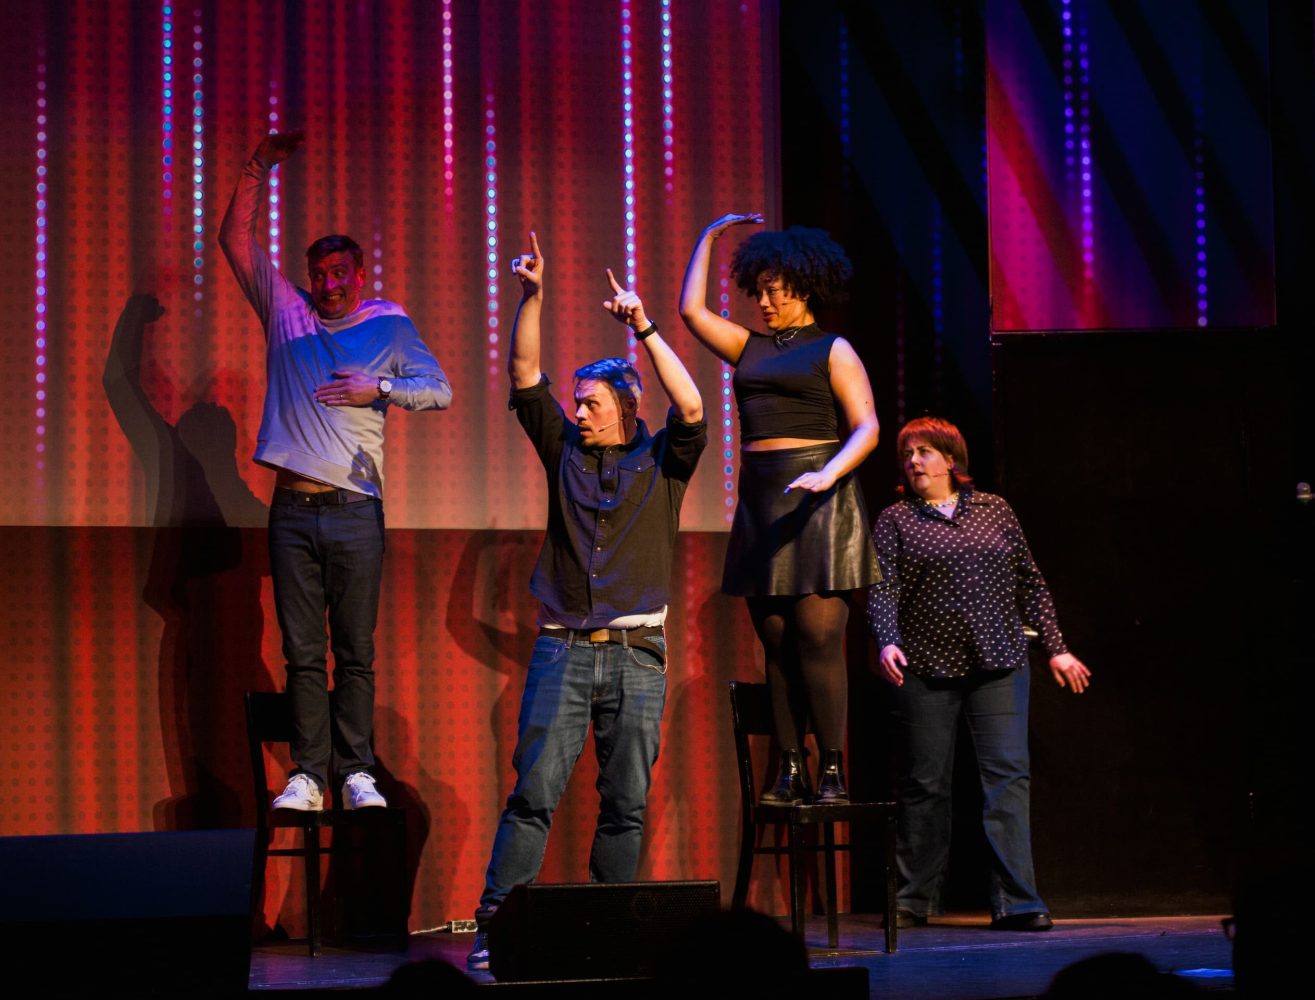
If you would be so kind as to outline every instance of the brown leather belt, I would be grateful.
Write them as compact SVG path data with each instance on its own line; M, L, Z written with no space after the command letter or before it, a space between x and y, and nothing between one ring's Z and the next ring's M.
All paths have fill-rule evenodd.
M665 641L657 644L651 640L656 637L665 638L664 626L648 626L631 629L601 628L590 630L541 627L538 635L560 639L564 637L569 645L577 641L585 641L595 644L613 643L625 646L642 648L654 654L665 664L666 660Z

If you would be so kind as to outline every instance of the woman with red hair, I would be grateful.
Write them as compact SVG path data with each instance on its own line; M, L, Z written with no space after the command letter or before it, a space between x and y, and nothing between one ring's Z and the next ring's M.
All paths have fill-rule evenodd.
M957 426L940 418L922 417L908 423L897 437L897 451L907 485L904 498L881 512L873 534L883 577L870 591L868 617L878 647L880 675L893 686L899 762L899 925L919 926L936 913L949 852L952 769L956 729L962 715L975 746L984 798L983 821L991 858L992 928L1041 932L1054 925L1035 887L1029 823L1030 770L1028 743L1028 627L1040 635L1054 680L1080 694L1089 684L1090 671L1065 646L1047 584L1037 568L1013 511L1001 497L973 490L966 444Z

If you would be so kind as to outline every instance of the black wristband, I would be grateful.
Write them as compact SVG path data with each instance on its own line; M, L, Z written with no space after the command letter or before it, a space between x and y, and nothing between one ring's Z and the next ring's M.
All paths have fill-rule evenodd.
M656 323L651 322L644 330L635 332L634 335L637 341L642 341L651 335L658 332L658 327Z

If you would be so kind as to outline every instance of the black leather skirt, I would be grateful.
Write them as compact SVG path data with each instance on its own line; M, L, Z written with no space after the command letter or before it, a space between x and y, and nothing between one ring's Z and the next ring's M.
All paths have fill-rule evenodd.
M723 593L740 596L798 595L865 588L881 578L870 534L870 524L859 484L851 473L823 494L796 489L786 494L785 487L803 473L820 471L839 449L839 444L831 442L798 448L742 452L738 488L738 500L729 541L722 585Z

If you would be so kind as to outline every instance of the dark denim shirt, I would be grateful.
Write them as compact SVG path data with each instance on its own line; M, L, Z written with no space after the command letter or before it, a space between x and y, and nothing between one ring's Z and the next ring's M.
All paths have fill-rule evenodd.
M665 429L652 436L641 419L634 437L627 444L600 448L584 448L578 430L551 392L546 375L535 386L512 390L509 404L533 444L547 473L549 511L546 537L531 580L530 591L563 619L557 623L572 628L598 628L624 616L658 611L670 602L670 578L681 504L691 476L707 443L706 422L685 423L669 412Z
M883 579L869 590L868 620L879 649L894 643L906 654L909 670L924 678L960 677L976 671L1018 669L1026 663L1028 641L1023 631L1025 624L1037 630L1050 657L1067 652L1049 589L1032 556L1014 511L1002 497L964 488L952 517L947 517L915 496L887 507L878 518L873 535Z

